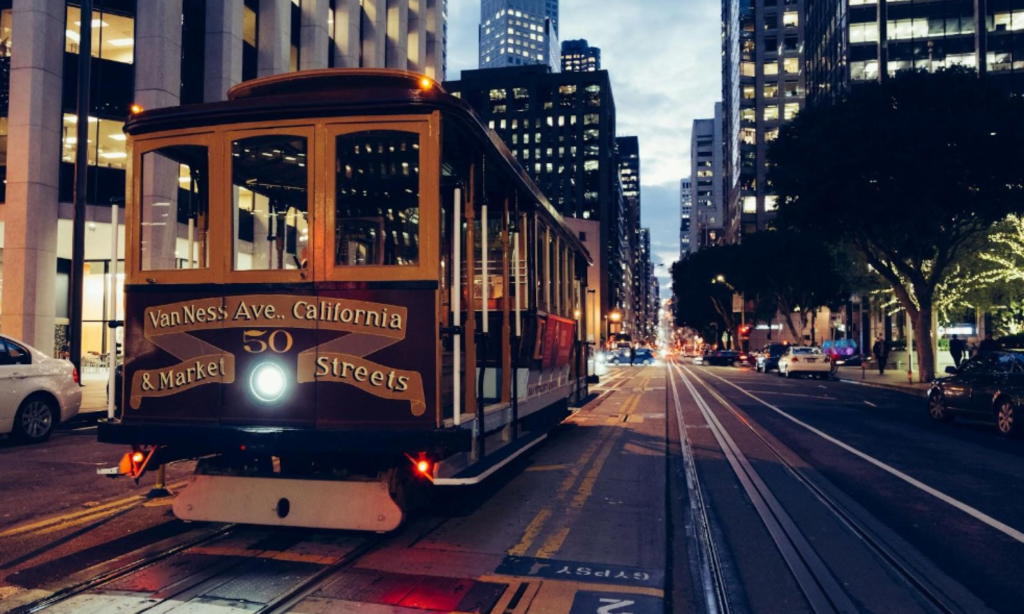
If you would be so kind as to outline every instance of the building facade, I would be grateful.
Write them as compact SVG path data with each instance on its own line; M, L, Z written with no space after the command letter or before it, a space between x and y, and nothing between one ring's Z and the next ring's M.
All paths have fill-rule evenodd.
M600 280L601 317L616 309L621 314L632 309L629 243L622 238L629 232L626 201L622 195L615 145L615 104L607 71L580 73L553 73L548 66L526 66L509 68L463 71L461 80L445 83L446 89L472 106L484 122L498 134L562 216L599 221L601 250L591 256L602 261L604 272ZM623 316L624 329L630 322Z
M691 253L709 246L722 243L725 239L724 175L725 171L723 133L722 103L716 103L714 118L694 120L691 135L691 195L692 203L690 223L690 249Z
M804 36L805 0L723 0L723 111L727 173L725 178L726 234L729 242L739 242L743 234L764 230L775 215L777 201L766 182L768 145L778 136L779 127L796 116L805 104Z
M935 70L958 65L972 68L991 77L1014 91L1024 91L1024 0L955 0L909 1L877 0L805 0L807 4L807 23L806 27L808 96L813 104L834 100L854 84L873 81L905 69Z
M128 153L122 127L133 102L147 109L224 100L229 88L247 79L292 71L337 67L387 67L418 71L440 81L445 74L445 0L95 0L92 18L92 95L90 99L84 280L83 358L107 353L108 288L114 285L119 306L123 281L123 238L119 253L111 256L112 223L111 204L124 203ZM3 226L0 330L44 351L59 353L67 335L77 117L77 69L82 18L79 3L62 0L0 0L0 172L5 180L0 191L0 222ZM123 237L123 208L117 228Z
M691 179L688 177L680 180L680 188L679 192L680 200L680 250L679 255L680 261L690 253L690 232L692 209L692 190Z
M553 72L557 72L560 65L558 30L558 0L482 0L479 33L479 68L484 69L540 64L550 67Z
M631 286L629 293L632 298L632 303L629 307L630 322L634 322L634 330L642 330L641 323L645 315L643 302L646 292L647 266L649 259L644 257L641 246L641 233L640 151L638 137L632 136L616 137L616 148L620 183L622 192L626 231L621 238L624 244L621 249L628 254L630 265L625 273L630 278L623 281Z
M601 70L601 52L600 48L590 46L586 39L567 40L561 43L561 67L563 72L593 72Z

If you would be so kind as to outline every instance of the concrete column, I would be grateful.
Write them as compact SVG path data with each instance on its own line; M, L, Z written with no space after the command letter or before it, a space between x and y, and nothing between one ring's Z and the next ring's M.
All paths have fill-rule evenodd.
M362 0L363 9L362 22L362 57L361 66L369 68L386 68L386 36L387 32L386 11L386 0Z
M301 48L299 70L327 69L328 65L328 45L329 37L327 29L329 11L330 7L329 0L303 0L301 4L301 35L300 40Z
M244 0L220 0L206 3L206 29L205 42L206 54L204 84L204 102L226 101L228 90L242 81L243 49L242 20Z
M334 30L334 42L335 66L341 68L352 68L360 66L361 46L360 36L361 14L360 0L336 0L335 5Z
M53 354L55 334L58 190L62 132L61 99L65 20L65 0L15 0L13 7L13 52L11 60L9 116L8 121L10 151L8 156L2 306L2 329L5 334L21 340L48 354Z
M162 0L158 2L138 2L135 26L136 37L135 86L135 101L145 110L180 105L181 66L182 0Z
M443 81L445 77L444 70L444 15L445 0L423 0L426 4L426 67L425 74L436 81Z
M180 105L182 0L163 0L159 2L138 2L136 21L136 58L135 101L145 109ZM143 174L143 197L144 215L169 215L163 219L149 219L156 224L143 227L147 249L145 261L150 268L162 270L174 269L178 237L180 233L177 222L178 166L173 160L150 153L145 161L146 170Z
M427 21L426 16L427 0L409 0L408 25L408 70L426 74L426 65Z
M387 0L386 41L386 67L395 69L406 70L408 66L408 40L409 0Z
M284 73L290 71L291 25L291 0L261 0L259 4L257 73L260 78Z

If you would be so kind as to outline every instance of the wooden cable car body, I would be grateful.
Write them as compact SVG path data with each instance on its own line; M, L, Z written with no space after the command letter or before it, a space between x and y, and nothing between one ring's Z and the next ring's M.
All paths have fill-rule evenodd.
M181 458L201 458L191 484L175 499L174 512L183 519L387 531L402 523L409 487L428 480L435 485L476 484L544 438L587 393L582 299L590 256L499 139L484 127L469 107L420 75L397 71L360 69L301 72L251 81L235 87L225 102L153 110L133 116L126 125L131 160L126 218L125 355L122 402L117 419L100 423L99 440L130 445L145 462L121 464L135 478L149 467Z

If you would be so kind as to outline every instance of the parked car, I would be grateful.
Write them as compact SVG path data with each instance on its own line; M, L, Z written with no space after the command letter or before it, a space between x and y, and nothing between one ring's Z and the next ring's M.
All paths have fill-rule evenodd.
M735 351L727 350L717 350L705 355L702 364L724 366L731 366L740 360L740 353Z
M832 363L819 347L805 347L791 346L778 358L778 371L780 376L791 377L803 373L822 378L827 378L832 368Z
M1024 351L999 351L981 353L962 364L959 370L952 366L945 369L950 376L933 381L928 397L929 413L933 420L940 422L949 422L959 415L994 422L1000 434L1007 437L1019 436L1024 430L1024 416L1017 412L1024 412Z
M77 369L68 361L55 359L19 341L0 336L0 434L8 433L16 439L25 442L41 442L48 438L56 425L73 417L79 412L82 396Z
M758 354L755 366L756 372L766 373L774 369L778 369L778 361L789 346L785 344L769 344L764 347L762 351Z

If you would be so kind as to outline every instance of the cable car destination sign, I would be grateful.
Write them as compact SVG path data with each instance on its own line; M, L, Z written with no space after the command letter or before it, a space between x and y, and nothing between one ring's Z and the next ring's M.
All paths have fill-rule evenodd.
M232 384L236 376L236 357L233 353L195 335L199 332L240 330L241 350L250 354L269 353L292 356L293 338L288 329L297 329L348 333L300 351L294 359L297 383L331 382L353 386L379 398L408 401L413 416L422 416L426 409L422 377L419 372L390 368L367 359L369 355L406 339L408 319L407 307L349 299L285 295L245 295L201 299L145 308L143 331L146 340L178 359L179 363L164 367L135 371L132 377L130 405L137 410L145 398L170 396L205 384ZM225 336L223 345L237 346L239 341Z

